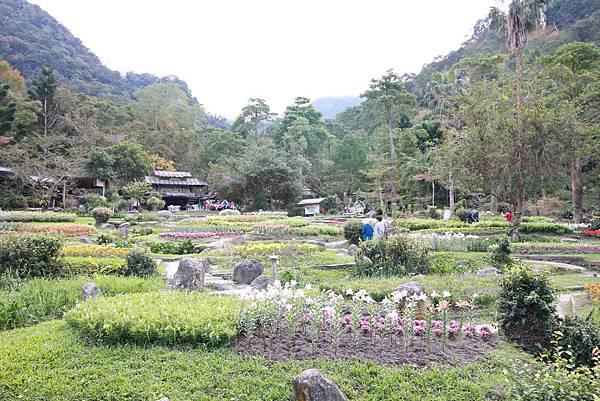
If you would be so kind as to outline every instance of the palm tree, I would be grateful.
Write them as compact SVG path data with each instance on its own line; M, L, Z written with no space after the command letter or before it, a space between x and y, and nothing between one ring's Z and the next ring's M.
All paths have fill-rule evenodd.
M522 49L527 46L528 39L530 34L539 29L544 29L546 21L544 11L545 5L551 0L512 0L507 13L503 13L497 9L492 9L492 18L495 19L494 23L499 24L500 32L506 35L507 39L507 46L511 52L515 52L516 61L515 76L517 104L520 108L521 103L522 61Z

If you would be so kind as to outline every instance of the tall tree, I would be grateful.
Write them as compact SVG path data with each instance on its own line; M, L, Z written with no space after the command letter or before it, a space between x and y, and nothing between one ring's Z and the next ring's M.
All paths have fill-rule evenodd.
M264 124L272 120L276 115L276 113L271 112L270 108L264 99L257 98L251 98L246 106L243 107L241 112L232 125L231 130L240 134L244 137L248 136L248 134L257 134L262 131L264 131Z
M563 128L560 138L570 165L573 213L575 223L581 223L583 219L583 167L587 158L595 154L598 150L598 131L600 127L600 116L597 109L600 92L600 49L590 43L573 42L562 46L553 54L542 58L542 62L548 66L550 79L552 83L550 90L555 96L555 107L558 126Z
M373 79L370 85L370 89L360 96L366 99L365 106L372 109L376 109L382 116L386 124L389 142L390 163L391 167L390 188L392 199L397 196L398 173L397 156L395 146L394 127L395 119L399 111L403 111L412 106L416 103L416 97L407 91L400 77L390 69L379 79Z
M58 103L56 99L57 89L57 85L53 70L47 66L43 66L41 75L33 81L32 85L29 91L30 98L41 103L41 109L38 115L38 119L41 132L46 137L56 125L59 119Z

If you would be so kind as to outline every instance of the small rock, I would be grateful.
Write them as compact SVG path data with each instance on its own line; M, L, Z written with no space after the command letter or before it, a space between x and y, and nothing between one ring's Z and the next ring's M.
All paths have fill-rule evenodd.
M421 284L417 282L412 281L407 283L406 283L399 286L393 291L396 292L400 292L404 290L407 292L407 296L409 297L414 295L418 295L422 293L426 293L424 289Z
M131 226L131 223L127 222L125 222L120 224L119 224L118 228L121 229L127 228L127 227Z
M501 270L491 267L480 268L476 273L476 276L483 277L485 277L498 276L503 274Z
M86 237L80 237L79 239L80 243L87 244L91 244L92 242L92 240L90 238Z
M108 223L104 223L100 225L100 228L103 229L113 229L114 227L114 225Z
M96 284L92 283L87 283L82 286L83 301L87 301L89 299L93 299L99 297L103 297L103 294Z
M251 284L256 278L262 274L264 270L264 266L260 263L255 260L248 260L243 262L237 263L234 268L233 278L233 282L240 284Z
M162 218L171 218L175 217L175 214L170 211L166 210L161 210L156 213L157 217Z
M204 286L205 274L208 269L208 262L204 259L183 258L179 263L178 268L171 283L168 288L175 290L201 290Z
M214 256L210 256L206 257L207 262L211 265L217 265L218 263L218 258Z
M116 248L116 244L112 243L111 243L107 245L109 248Z
M296 401L346 401L347 399L335 383L328 379L315 369L309 369L304 371L294 379L293 384Z
M359 249L357 245L355 244L351 244L348 249L348 254L351 256L355 256L358 252Z
M263 275L261 275L254 279L250 285L253 288L257 290L266 290L269 284L273 283L272 277Z
M364 217L365 216L367 218L376 218L374 217L378 214L374 211L372 211L365 213Z

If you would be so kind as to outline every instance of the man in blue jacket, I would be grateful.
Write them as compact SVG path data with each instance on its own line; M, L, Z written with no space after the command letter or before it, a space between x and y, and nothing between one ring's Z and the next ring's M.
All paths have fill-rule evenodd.
M362 233L362 238L364 241L371 240L373 237L374 230L372 225L366 222L363 222Z

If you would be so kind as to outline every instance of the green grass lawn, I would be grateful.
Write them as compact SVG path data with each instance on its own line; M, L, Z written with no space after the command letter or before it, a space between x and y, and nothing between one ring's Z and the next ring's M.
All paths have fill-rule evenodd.
M417 399L431 401L458 400L467 401L504 400L503 391L508 382L507 371L519 361L529 360L528 356L506 345L490 353L488 360L458 368L433 366L424 370L408 367L402 369L380 366L364 361L335 361L327 360L271 362L259 357L240 356L226 348L210 351L199 348L138 347L130 345L116 346L100 346L88 344L80 339L63 321L51 321L31 327L0 333L0 400L88 401L113 400L126 401L155 400L167 396L173 401L216 401L221 400L276 401L293 399L292 379L306 368L316 368L337 383L350 400L370 401L407 400Z
M578 286L582 286L588 283L593 283L600 284L600 277L587 276L580 274L563 274L559 275L555 275L550 277L550 281L555 288L560 291L564 291L568 287Z

